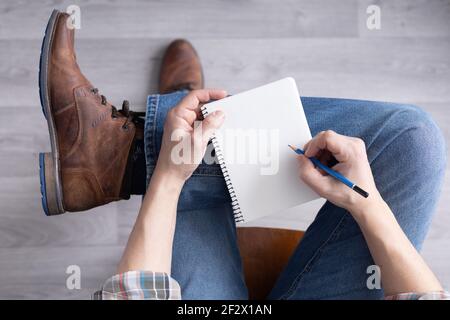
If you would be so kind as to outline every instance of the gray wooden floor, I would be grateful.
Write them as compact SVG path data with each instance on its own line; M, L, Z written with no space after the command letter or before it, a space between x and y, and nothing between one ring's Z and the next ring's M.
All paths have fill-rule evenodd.
M42 34L53 7L63 10L70 4L78 4L82 11L82 21L76 44L80 65L87 76L112 101L118 103L127 97L135 107L143 109L147 93L155 92L157 74L163 50L172 38L185 37L191 40L201 56L208 86L221 87L237 92L290 75L297 80L302 95L356 98L412 103L422 106L434 116L450 145L450 0L340 0L226 1L212 0L191 2L186 0L168 1L12 1L0 0L0 298L87 298L115 268L138 208L139 198L113 204L84 213L48 218L41 211L38 174L38 153L50 150L46 125L40 110L37 83L38 63ZM422 253L446 287L450 289L450 211L450 179L447 175L442 198ZM371 31L366 28L366 7L374 2L382 9L381 30ZM81 266L81 290L67 290L65 268L73 264ZM285 221L286 226L296 225L296 217L291 215Z

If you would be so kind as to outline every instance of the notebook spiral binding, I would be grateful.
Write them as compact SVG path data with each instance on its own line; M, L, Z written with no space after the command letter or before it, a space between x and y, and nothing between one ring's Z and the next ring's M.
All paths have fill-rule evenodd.
M234 218L236 223L245 221L238 201L236 193L230 178L228 170L225 163L223 155L222 150L218 144L215 136L213 136L212 141L215 151L216 156L223 174L225 181L227 187L231 198L231 202ZM206 117L209 113L205 105L201 106L201 110L203 117Z

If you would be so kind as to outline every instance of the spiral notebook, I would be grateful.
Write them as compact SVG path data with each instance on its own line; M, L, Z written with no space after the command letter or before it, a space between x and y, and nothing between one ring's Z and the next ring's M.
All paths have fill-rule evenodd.
M216 132L212 140L217 160L221 167L232 201L232 206L236 222L240 223L250 221L270 215L279 213L293 207L320 197L301 181L298 176L298 163L294 154L287 144L302 146L312 138L299 95L295 81L291 78L286 78L236 95L202 105L202 113L205 118L211 113L220 109L225 113L225 119L223 125Z

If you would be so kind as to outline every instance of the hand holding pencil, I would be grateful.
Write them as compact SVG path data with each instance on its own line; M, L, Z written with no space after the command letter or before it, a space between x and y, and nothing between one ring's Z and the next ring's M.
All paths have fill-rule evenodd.
M364 142L358 138L344 136L330 130L319 133L304 146L304 155L302 155L300 149L293 150L299 154L298 158L299 162L299 175L302 180L321 196L338 206L342 207L351 212L356 212L363 207L380 200L381 198L375 184L371 169L368 160ZM323 165L318 164L319 160L310 158L314 157L320 159L328 152L339 162L329 169Z

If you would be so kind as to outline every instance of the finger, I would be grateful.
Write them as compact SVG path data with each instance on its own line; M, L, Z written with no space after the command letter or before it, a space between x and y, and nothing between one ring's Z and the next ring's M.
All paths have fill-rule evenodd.
M223 112L223 111L218 110L208 115L202 122L202 141L205 146L212 137L217 129L223 124L225 116Z
M338 163L338 162L331 152L327 150L321 150L320 155L317 157L319 161L326 165L326 166L331 167Z
M299 175L302 180L312 189L321 196L325 196L331 182L329 176L324 176L315 168L313 163L306 157L302 155L298 156L299 166Z
M303 151L304 149L305 153L308 148L312 140L313 139L309 140L303 147Z
M204 101L200 101L203 102L207 102L211 100L217 100L225 98L227 95L227 94L226 90L220 89L205 89L209 94L209 98L208 98Z
M200 110L200 103L205 103L211 100L215 100L224 98L227 94L225 90L215 89L202 89L198 90L193 90L184 98L180 104L184 107L193 110Z
M326 165L328 165L327 161L328 159L327 155L331 156L331 153L327 150L320 150L316 156L315 157L322 163ZM325 171L317 167L316 167L322 175L325 175Z
M196 120L200 120L200 121L204 120L204 117L202 113L201 108L203 106L202 102L200 105L199 103L199 108L194 110L193 110L196 114Z
M311 140L307 150L305 151L305 155L309 157L314 156L318 154L320 150L326 150L330 151L335 158L340 162L348 160L349 149L348 151L350 138L339 134L331 130L326 131L322 131Z
M181 106L178 106L174 108L174 113L176 116L181 118L188 122L191 126L193 124L196 119L197 121L197 113L193 110L188 109Z

